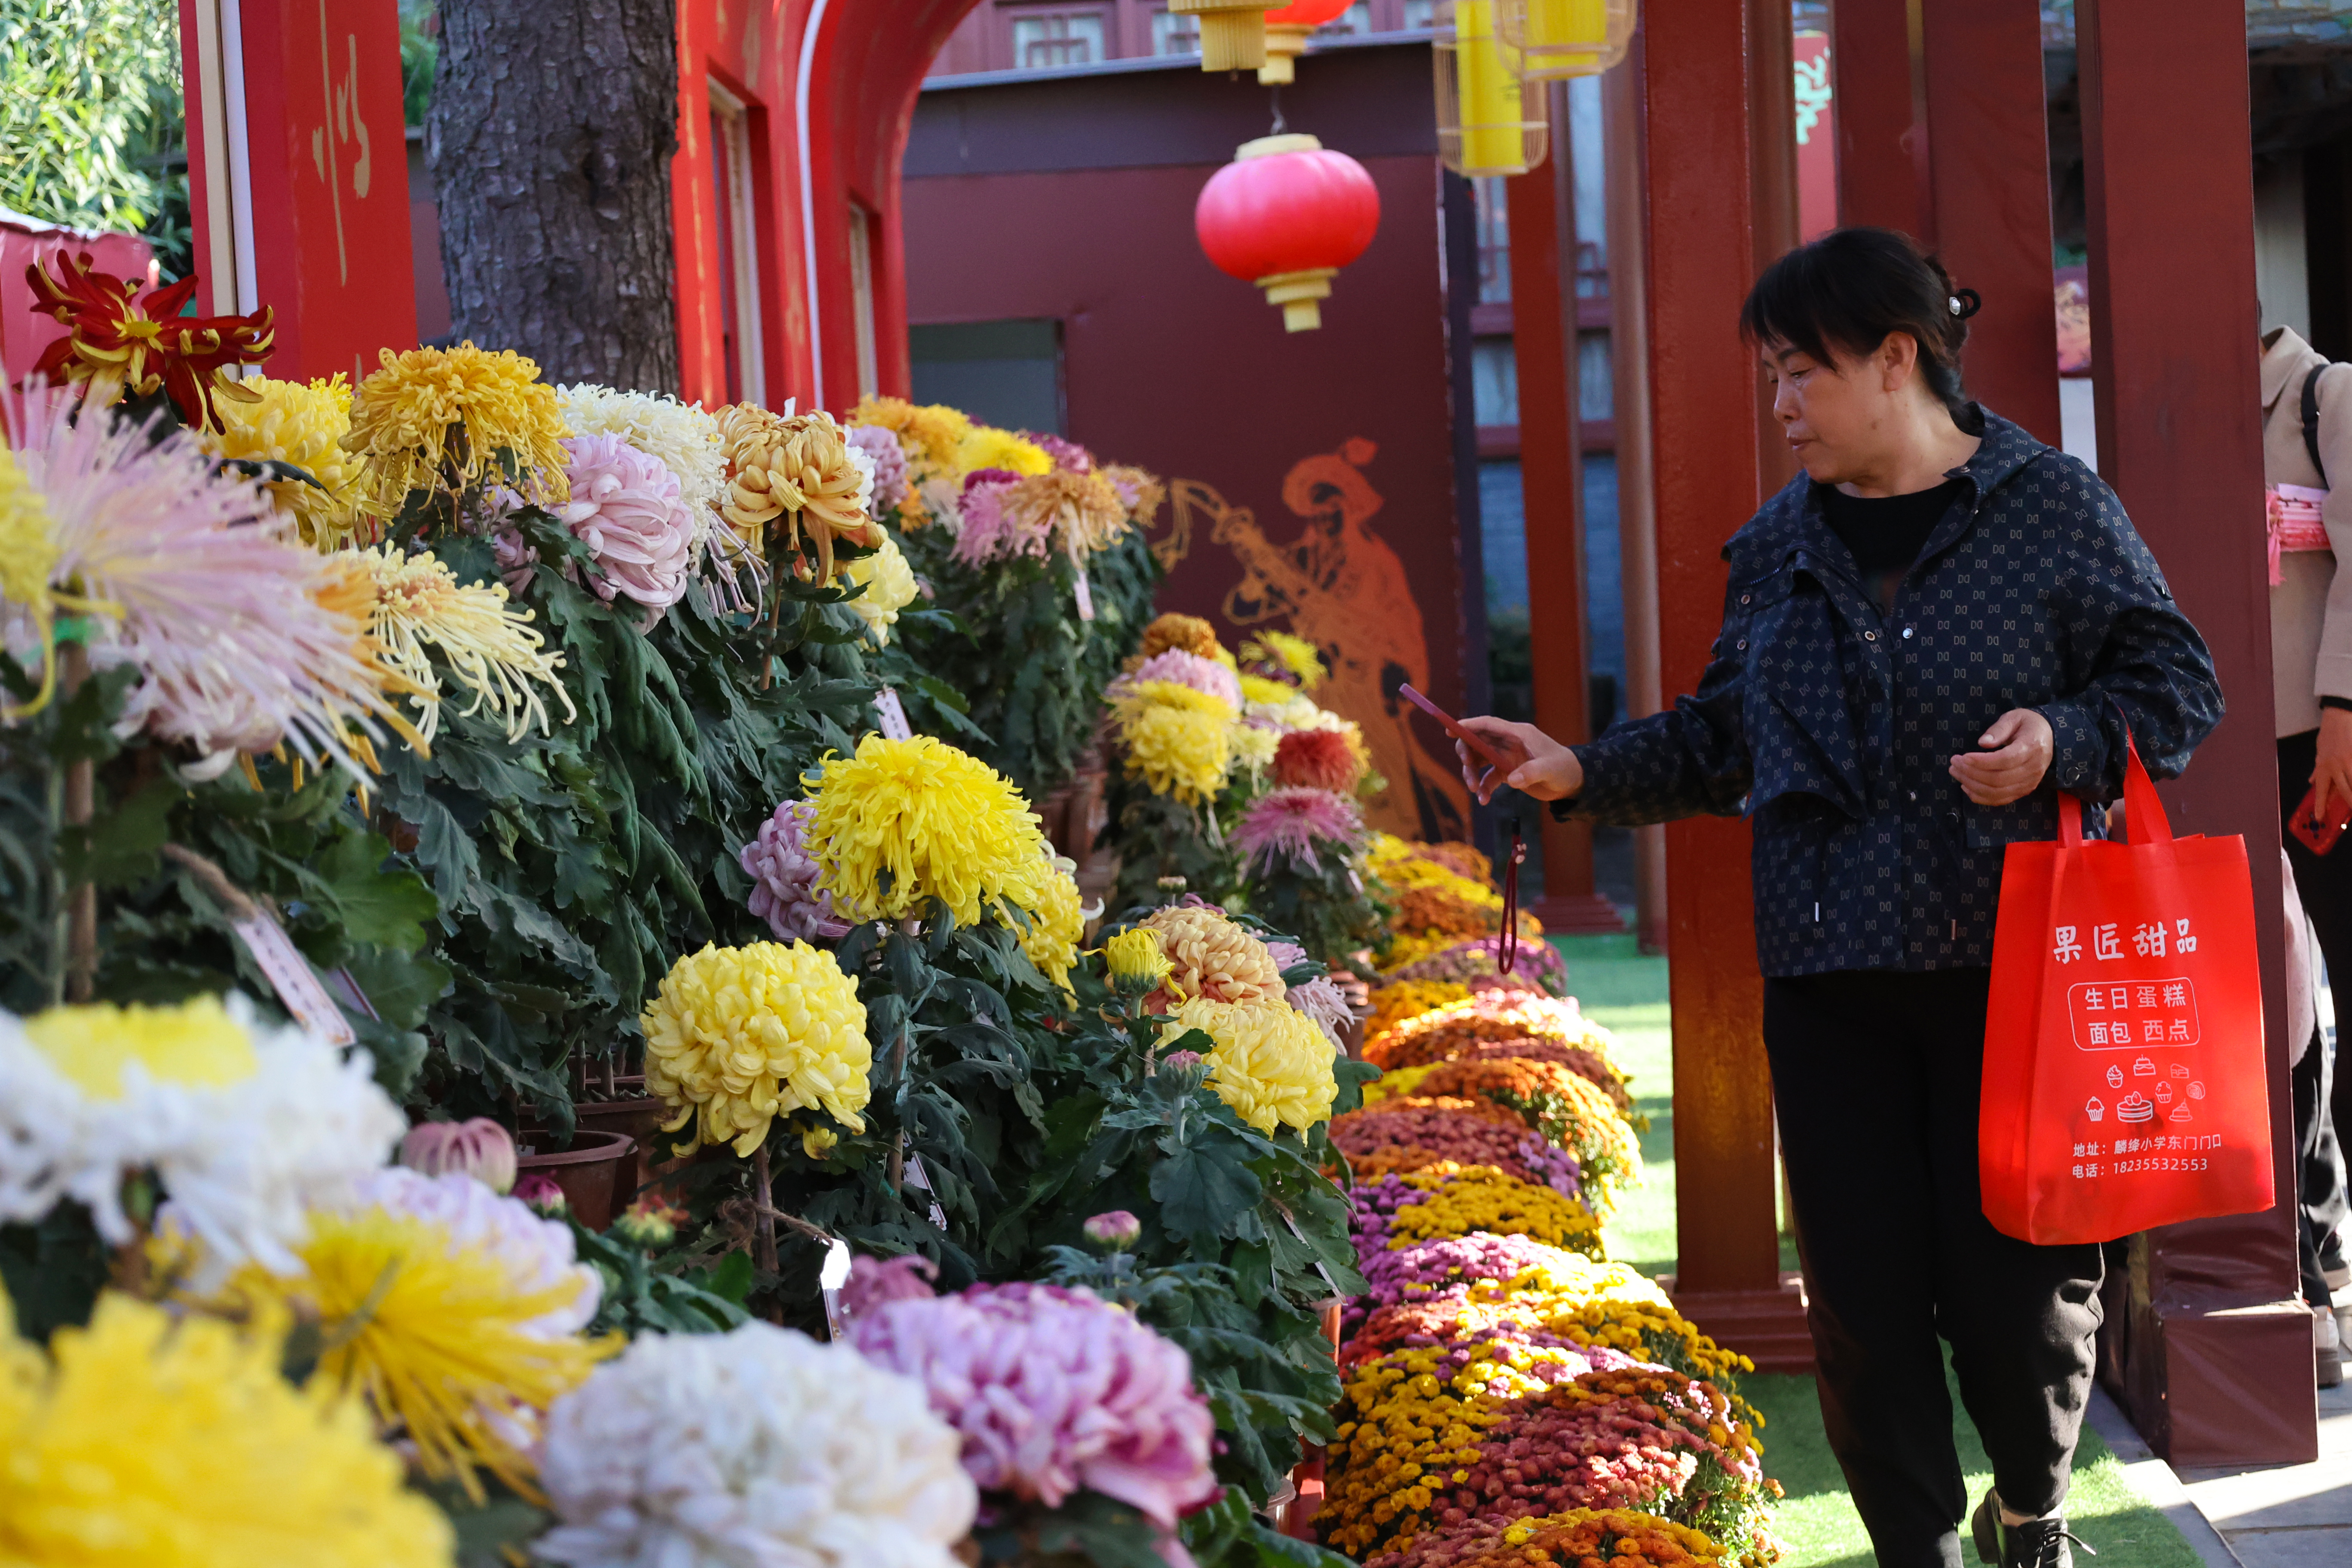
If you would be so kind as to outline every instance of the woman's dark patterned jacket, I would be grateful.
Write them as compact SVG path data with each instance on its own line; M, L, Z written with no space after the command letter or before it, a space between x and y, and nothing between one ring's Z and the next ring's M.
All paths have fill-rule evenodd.
M1864 589L1852 554L1825 521L1811 481L1801 474L1731 538L1723 553L1731 569L1721 632L1696 694L1577 749L1586 781L1570 811L1598 822L1633 826L1702 813L1752 816L1756 921L1761 972L1780 977L1848 969L1930 970L1990 964L2003 848L2011 840L2054 838L2059 791L2105 802L2120 795L2126 715L2142 759L2157 777L2177 776L2224 709L2208 651L2112 492L2086 466L1994 415L1982 413L1980 448L1953 477L1971 481L1936 529L1885 614ZM2036 708L2053 728L2053 762L2037 792L2005 807L1969 803L1947 766L2006 710Z

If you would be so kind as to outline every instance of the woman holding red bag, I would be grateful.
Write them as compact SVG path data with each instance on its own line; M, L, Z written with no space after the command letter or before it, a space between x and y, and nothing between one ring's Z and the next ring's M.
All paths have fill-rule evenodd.
M1995 1231L1981 1208L1978 1119L1995 917L2007 845L2057 837L2062 793L2104 802L2122 793L2127 733L2157 776L2176 776L2223 711L2210 658L2113 494L2090 468L1962 396L1958 360L1976 300L1903 235L1839 229L1781 258L1757 282L1741 313L1802 473L1732 536L1723 627L1696 695L1571 749L1527 726L1486 717L1464 721L1509 764L1471 781L1484 799L1503 782L1592 821L1633 826L1703 813L1749 816L1765 1033L1811 1313L1826 1428L1884 1568L1958 1568L1964 1497L1937 1337L1949 1342L1962 1396L1994 1466L1995 1485L1970 1521L1979 1554L2003 1568L2069 1568L2062 1507L2093 1369L2102 1261L2098 1246L2038 1247Z

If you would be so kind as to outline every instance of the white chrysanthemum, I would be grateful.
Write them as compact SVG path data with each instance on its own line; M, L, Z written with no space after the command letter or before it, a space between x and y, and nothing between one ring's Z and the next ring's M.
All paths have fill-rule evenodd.
M582 1331L594 1319L601 1299L601 1277L593 1267L578 1263L572 1232L563 1222L541 1217L522 1202L499 1194L470 1174L454 1171L433 1178L408 1168L394 1166L373 1172L356 1184L348 1202L338 1206L352 1210L377 1206L395 1215L429 1221L446 1229L457 1247L495 1256L507 1267L519 1296L553 1289L568 1279L577 1282L577 1293L568 1304L525 1325L527 1331L549 1341Z
M864 620L877 647L887 645L890 629L902 609L920 595L917 581L899 546L886 532L881 546L874 553L848 563L845 570L852 583L866 584L866 592L849 603Z
M175 1221L200 1238L213 1268L225 1270L248 1259L282 1274L300 1268L291 1249L307 1233L306 1203L335 1201L386 1160L407 1123L373 1079L367 1052L344 1053L298 1027L259 1027L245 997L232 994L226 1006L205 997L173 1009L69 1008L27 1019L0 1012L0 1221L37 1222L63 1198L84 1204L106 1241L120 1245L135 1235L120 1202L123 1173L145 1168L159 1175Z
M540 1477L562 1523L534 1545L538 1557L582 1568L956 1568L950 1547L967 1534L977 1511L977 1490L961 1463L961 1436L931 1412L922 1385L868 1363L845 1344L821 1345L803 1334L754 1321L725 1335L645 1335L550 1412Z
M878 468L873 457L853 440L846 443L847 456L861 476L856 500L857 510L871 517Z
M1232 752L1236 763L1255 769L1261 769L1272 763L1281 736L1276 730L1244 722L1234 726L1231 736Z
M698 405L688 405L668 395L621 392L600 385L583 384L557 387L558 402L565 423L573 436L616 435L667 466L680 480L682 497L696 515L698 546L724 495L724 450L716 418Z

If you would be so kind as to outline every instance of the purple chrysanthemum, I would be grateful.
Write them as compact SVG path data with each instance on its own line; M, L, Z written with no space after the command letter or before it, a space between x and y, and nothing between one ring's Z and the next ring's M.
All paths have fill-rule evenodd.
M1234 846L1253 870L1271 869L1276 855L1317 871L1321 869L1316 846L1323 843L1349 848L1360 840L1364 827L1356 804L1331 791L1293 786L1268 791L1245 810L1231 838Z
M848 931L849 924L837 917L830 894L816 887L819 868L805 847L805 836L815 812L812 803L790 801L780 804L754 839L740 849L738 862L755 881L747 904L753 914L766 920L779 940L835 941Z
M1087 1293L1037 1283L972 1287L956 1297L887 1300L858 1314L849 1324L849 1340L867 1360L923 1384L934 1410L963 1435L963 1465L980 1487L1057 1507L1078 1489L1091 1489L1136 1508L1163 1531L1172 1531L1182 1513L1215 1497L1219 1488L1210 1466L1215 1423L1205 1401L1192 1385L1189 1359L1181 1350L1128 1314Z
M977 567L997 559L1026 554L1043 558L1049 543L1045 534L1024 529L1007 515L1003 502L1021 477L1006 469L977 469L966 477L961 502L961 524L952 553L956 560L968 566Z
M851 426L846 434L850 445L866 453L875 465L874 500L882 505L897 507L903 503L909 490L909 472L903 450L895 433L880 426Z

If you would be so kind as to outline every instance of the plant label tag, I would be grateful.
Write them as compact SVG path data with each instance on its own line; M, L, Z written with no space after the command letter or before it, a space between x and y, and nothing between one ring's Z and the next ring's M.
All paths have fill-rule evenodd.
M293 945L282 928L266 913L257 913L252 918L231 924L289 1013L306 1030L337 1047L348 1046L356 1042L355 1031L324 989L309 963Z
M882 734L887 739L900 741L911 739L912 731L898 696L894 688L885 687L878 691L874 703L880 719Z
M1095 617L1095 611L1088 578L1085 571L1081 568L1076 574L1076 600L1079 616L1082 621L1091 622Z
M905 1179L908 1185L919 1189L931 1197L929 1218L942 1233L948 1229L946 1215L929 1180L927 1172L919 1155L909 1152L905 1170Z

